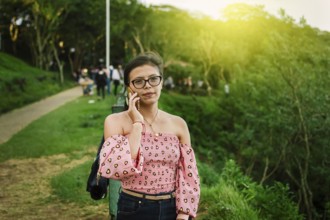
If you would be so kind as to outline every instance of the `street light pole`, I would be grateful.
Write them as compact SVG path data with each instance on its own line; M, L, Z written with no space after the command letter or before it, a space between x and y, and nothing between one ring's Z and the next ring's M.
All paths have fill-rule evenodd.
M110 65L110 0L106 0L106 68L108 69Z
M117 208L117 204L119 197L119 191L121 183L117 180L110 179L109 182L109 208L110 220L115 219L116 219ZM109 72L110 70L109 68L110 64L110 0L106 0L106 67ZM114 110L113 113L115 113Z

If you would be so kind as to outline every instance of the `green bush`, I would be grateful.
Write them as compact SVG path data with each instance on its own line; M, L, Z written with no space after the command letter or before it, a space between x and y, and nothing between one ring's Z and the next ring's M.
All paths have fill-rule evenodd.
M257 185L255 189L255 196L251 202L252 206L260 211L259 215L261 219L271 219L300 220L304 219L302 215L299 213L299 209L297 204L293 202L293 197L292 192L289 191L289 187L279 182L275 182L273 186L265 186Z
M209 188L202 188L202 196L200 204L200 220L216 220L220 219L225 220L244 220L248 219L250 220L254 220L258 219L258 215L257 211L252 208L244 198L240 192L232 186L221 180L216 186Z
M197 163L201 184L202 185L205 187L209 187L218 184L220 176L216 170L211 166L205 163L198 161Z
M300 210L307 210L301 198L303 192L311 191L310 198L312 208L315 216L322 215L326 209L326 204L330 199L325 195L329 195L330 173L327 156L330 149L329 140L329 104L325 83L329 81L329 77L325 77L323 73L317 73L310 70L311 74L307 76L301 74L297 67L291 67L296 71L295 75L289 70L285 71L276 69L270 63L265 73L256 69L247 70L247 74L237 79L230 86L230 94L226 95L219 90L217 96L202 97L198 96L184 96L169 92L161 97L161 107L184 118L187 122L191 133L192 144L199 158L202 162L217 168L223 168L225 160L234 159L245 172L254 180L273 185L278 181L289 186L294 193L293 199L300 202ZM289 84L282 77L280 71L288 74ZM308 176L306 183L301 184L304 175ZM310 78L314 77L318 80L310 80ZM293 83L293 89L289 86Z
M242 173L239 168L233 160L228 160L222 171L221 176L217 184L212 187L203 188L201 198L200 213L201 211L201 219L234 219L241 220L250 219L275 220L279 219L290 220L299 220L304 218L299 214L298 205L292 201L292 197L287 186L280 183L276 183L272 186L263 186L258 184Z

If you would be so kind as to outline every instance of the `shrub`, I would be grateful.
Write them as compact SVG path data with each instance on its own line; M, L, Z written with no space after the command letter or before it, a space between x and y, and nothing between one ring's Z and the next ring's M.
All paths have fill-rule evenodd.
M275 183L271 186L265 186L258 184L242 173L236 163L232 160L228 160L225 165L222 172L218 183L214 186L210 188L203 188L202 190L200 210L201 215L200 219L222 219L227 220L238 219L263 219L275 220L279 219L292 220L298 220L303 219L298 210L298 205L292 201L292 197L289 191L289 187L280 183Z
M202 185L206 187L208 187L216 185L219 181L220 176L214 168L207 164L199 161L197 163L199 175L200 176L201 184Z
M224 180L220 180L220 181L216 186L209 188L202 188L202 195L200 205L200 217L197 219L206 220L216 220L220 219L225 220L243 220L247 219L251 220L258 219L258 215L257 211L252 208L244 198L240 192L234 187L228 184Z

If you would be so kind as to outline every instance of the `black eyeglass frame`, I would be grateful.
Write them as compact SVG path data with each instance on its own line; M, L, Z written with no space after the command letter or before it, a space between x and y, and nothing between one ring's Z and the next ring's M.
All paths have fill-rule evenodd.
M146 79L135 79L131 81L131 82L136 89L140 89L144 88L147 82L148 82L150 86L155 87L159 85L160 85L161 81L162 83L162 78L164 78L160 75L156 76L151 76L150 78ZM151 84L149 81L151 79L156 77L160 79L158 84L156 85ZM135 83L133 83L137 80L142 80L144 81L143 86L139 87L136 87Z

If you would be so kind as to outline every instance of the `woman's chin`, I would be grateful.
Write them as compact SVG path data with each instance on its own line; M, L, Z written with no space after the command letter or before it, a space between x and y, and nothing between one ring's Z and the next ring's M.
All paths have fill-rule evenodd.
M149 106L154 104L158 102L158 100L154 98L149 98L151 99L145 99L141 100L140 104L145 106Z

